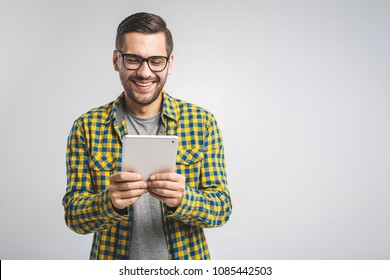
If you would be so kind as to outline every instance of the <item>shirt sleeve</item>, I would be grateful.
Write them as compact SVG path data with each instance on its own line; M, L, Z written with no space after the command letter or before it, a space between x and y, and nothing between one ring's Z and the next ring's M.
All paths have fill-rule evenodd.
M183 199L179 207L169 215L180 220L185 223L194 226L205 227L216 227L221 226L227 222L232 211L232 206L227 180L223 140L215 118L211 115L209 125L205 127L206 131L203 141L203 157L200 172L199 184L196 188L186 186Z
M122 220L127 219L127 215L120 215L114 210L109 193L107 188L99 193L95 192L89 167L90 155L86 142L86 133L83 131L81 121L77 120L74 124L68 137L66 155L67 179L67 188L62 202L65 210L65 220L68 227L77 233L86 234L106 229Z

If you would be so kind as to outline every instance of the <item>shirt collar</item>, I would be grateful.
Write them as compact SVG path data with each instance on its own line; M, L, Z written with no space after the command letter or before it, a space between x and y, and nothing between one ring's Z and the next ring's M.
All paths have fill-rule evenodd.
M172 97L164 91L163 92L163 97L162 112L163 116L165 116L172 119L177 122L178 120L179 114L179 110L177 100Z
M163 96L162 115L171 119L177 122L179 115L178 111L179 111L178 105L175 99L168 94L164 89L162 92ZM112 103L111 111L107 118L103 120L103 123L109 124L107 123L114 121L114 124L120 124L124 117L124 110L123 106L124 102L124 92L122 92L120 96Z

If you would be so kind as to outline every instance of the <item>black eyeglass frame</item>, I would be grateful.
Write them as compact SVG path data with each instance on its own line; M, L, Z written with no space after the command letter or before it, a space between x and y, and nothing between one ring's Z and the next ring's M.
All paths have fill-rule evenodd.
M169 57L163 56L153 56L146 58L133 54L125 53L120 52L122 51L116 50L117 53L121 55L123 59L121 60L123 61L122 63L125 68L129 70L137 70L141 68L144 62L147 62L147 64L150 70L154 72L161 72L165 70L167 66L169 61ZM166 61L165 65L162 70L158 70L158 71L152 69L149 63L149 60L152 59L160 59L158 58L162 58L166 59ZM139 67L134 69L128 68L125 63L125 60L126 56L130 56L136 58L141 62Z

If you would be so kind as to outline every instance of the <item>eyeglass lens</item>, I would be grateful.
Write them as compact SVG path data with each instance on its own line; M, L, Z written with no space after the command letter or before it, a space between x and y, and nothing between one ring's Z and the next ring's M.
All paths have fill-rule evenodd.
M157 72L159 71L163 71L165 69L167 62L167 58L162 56L152 56L154 57L150 57L146 60L150 69ZM140 68L145 60L135 55L131 55L127 54L128 55L124 55L124 66L130 70L136 70Z

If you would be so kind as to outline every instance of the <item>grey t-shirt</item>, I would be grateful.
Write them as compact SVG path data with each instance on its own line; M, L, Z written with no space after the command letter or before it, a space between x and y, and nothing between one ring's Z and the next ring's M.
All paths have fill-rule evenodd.
M138 201L133 204L134 213L132 231L130 243L130 254L129 258L132 260L168 260L168 253L161 206L161 202L151 196L147 193L141 197ZM125 110L125 118L129 135L130 134L137 135L155 135L161 133L161 118L159 114L150 118L144 119L137 118L127 110Z

